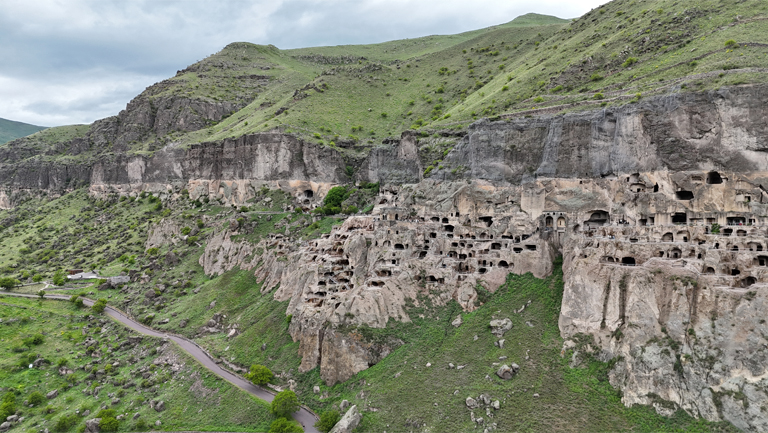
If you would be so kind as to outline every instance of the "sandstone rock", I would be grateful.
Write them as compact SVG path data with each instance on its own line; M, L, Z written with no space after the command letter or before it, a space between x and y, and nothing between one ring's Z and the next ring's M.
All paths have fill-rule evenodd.
M162 423L160 420L156 420L155 422L155 426L158 427L159 427L163 424Z
M19 417L18 415L11 415L6 418L6 421L13 423L17 421L18 421Z
M6 421L1 424L0 425L0 430L4 430L3 431L10 429L12 425L10 422Z
M343 399L339 406L340 410L346 410L349 405L350 405L349 401L345 399L344 401Z
M491 320L490 323L491 333L497 337L501 337L508 331L512 329L513 324L509 318L499 319Z
M99 424L101 420L101 418L93 418L95 419L90 419L85 421L85 433L99 433L100 431Z
M320 391L320 387L316 385L313 388L313 393L318 394Z
M520 367L516 364L512 362L511 366L503 365L496 371L496 375L502 379L509 380L513 378L517 373Z
M462 323L462 317L460 314L450 323L455 327L459 327Z
M46 398L48 399L52 399L58 396L58 389L51 391L46 394Z
M466 406L471 409L479 407L479 405L477 401L473 398L471 397L467 397L465 401Z
M352 405L347 411L338 423L331 429L330 433L351 433L359 424L362 419L362 415L358 411L356 405Z
M494 400L491 405L495 411L500 409L500 401L498 400Z

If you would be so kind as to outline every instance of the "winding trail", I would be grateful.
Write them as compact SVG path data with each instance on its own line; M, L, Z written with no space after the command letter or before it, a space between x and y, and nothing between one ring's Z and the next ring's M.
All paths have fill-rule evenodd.
M207 369L232 384L258 398L271 403L275 395L265 389L257 386L240 376L219 366L199 345L189 339L150 328L132 319L121 311L108 305L104 311L108 316L127 327L141 334L170 340L195 359ZM293 418L302 425L306 433L321 433L314 427L317 417L306 408L302 406L299 411L293 414ZM0 295L30 298L40 298L36 295L0 292ZM52 295L45 295L45 299L69 301L70 297L65 295ZM88 298L81 297L85 305L92 306L95 302Z

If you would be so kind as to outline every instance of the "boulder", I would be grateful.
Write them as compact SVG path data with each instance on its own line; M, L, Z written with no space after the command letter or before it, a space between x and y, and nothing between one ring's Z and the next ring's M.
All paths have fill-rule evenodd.
M15 414L7 417L6 420L7 421L12 423L18 421L19 419L18 415L16 415Z
M154 404L154 410L158 412L164 411L166 409L164 400L163 402L161 399L160 401L156 401Z
M503 365L496 371L496 375L502 379L509 380L516 375L520 367L516 363L512 363L511 366Z
M362 417L358 410L356 405L352 405L349 409L329 433L351 433L359 424L362 418Z
M58 396L58 390L53 390L46 394L47 399L52 399Z
M479 406L477 401L473 398L471 397L467 397L465 401L466 406L471 409L476 408Z
M459 327L462 323L462 318L460 314L450 323L455 327Z
M499 319L491 320L489 326L490 324L492 334L499 338L500 338L508 331L512 328L513 324L509 318Z
M0 424L0 430L5 431L11 428L11 423L7 421Z
M86 420L85 425L85 433L98 433L100 432L99 425L101 418L93 418L95 419Z
M343 399L339 406L341 410L346 410L349 405L349 401L345 399L344 401Z

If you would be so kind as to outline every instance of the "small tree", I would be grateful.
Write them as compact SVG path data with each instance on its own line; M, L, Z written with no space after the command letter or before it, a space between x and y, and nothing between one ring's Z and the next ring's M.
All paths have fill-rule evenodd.
M57 286L61 286L65 284L67 280L63 270L60 269L55 272L53 278L53 284Z
M330 431L341 418L339 412L335 410L329 410L322 413L319 420L313 425L317 428L322 432L326 433Z
M2 277L4 278L0 278L0 287L5 288L3 289L9 290L16 286L20 284L20 281L11 277Z
M102 298L102 299L97 300L92 307L92 309L94 312L99 314L103 312L106 307L107 303L107 300Z
M713 223L711 227L710 232L713 234L719 234L720 232L721 226L717 223Z
M250 368L250 372L246 374L246 378L256 385L263 385L269 382L273 378L273 374L270 369L262 365L257 364L253 364Z
M288 417L299 409L299 403L296 394L290 390L284 390L276 395L271 404L271 409L274 414L280 417Z

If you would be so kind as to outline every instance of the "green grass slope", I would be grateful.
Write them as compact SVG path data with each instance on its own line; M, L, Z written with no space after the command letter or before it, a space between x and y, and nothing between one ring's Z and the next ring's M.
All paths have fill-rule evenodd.
M219 121L192 132L172 131L163 137L150 136L131 146L131 152L148 153L167 144L181 145L218 140L263 131L279 130L325 146L337 146L354 158L363 156L386 137L397 136L406 129L421 129L430 134L442 129L459 129L482 117L501 118L599 108L606 105L629 104L649 96L712 89L724 86L765 82L768 69L768 2L705 0L693 3L670 0L614 0L572 21L532 13L500 25L454 35L438 35L373 44L280 50L276 47L237 42L178 72L176 76L148 88L140 97L155 101L176 97L209 102L229 102L241 108ZM44 149L53 145L41 136L26 144Z
M12 427L11 431L37 431L45 429L56 432L70 432L83 431L85 420L94 418L103 406L115 411L115 415L125 414L125 419L118 422L118 431L178 430L217 431L266 431L274 418L267 404L254 398L207 371L179 349L158 339L144 337L138 345L126 346L121 344L136 335L117 323L96 317L89 320L90 309L77 307L67 302L1 297L0 316L4 321L0 331L0 387L4 388L3 401L12 400L14 412L25 419ZM149 400L164 400L166 409L160 413L149 406ZM34 368L29 368L28 364L39 358L47 360ZM95 339L98 343L87 348L81 344L88 339ZM47 400L44 395L58 389L58 396ZM40 340L39 344L24 342L37 335ZM34 401L33 393L40 393L43 397L41 402ZM63 375L58 372L61 367L70 370ZM161 422L161 428L155 425L156 420ZM92 395L97 386L101 391ZM82 415L87 409L91 416Z
M38 126L0 118L0 144L2 144L26 136L30 135L47 128Z

